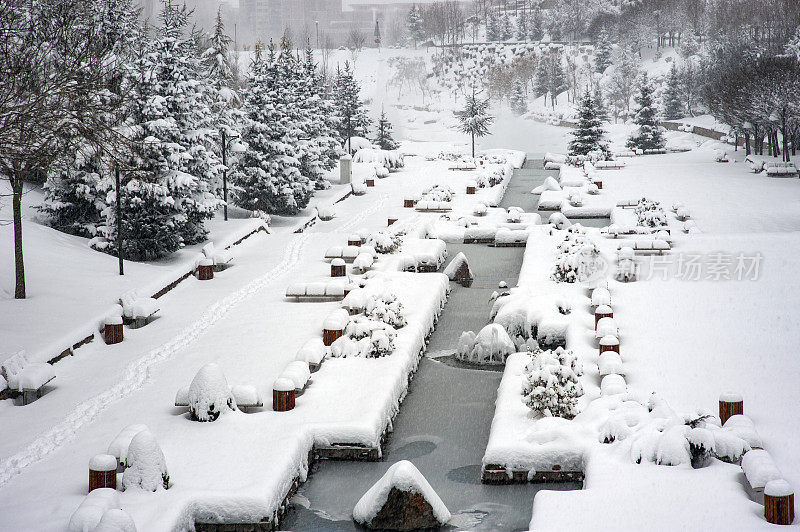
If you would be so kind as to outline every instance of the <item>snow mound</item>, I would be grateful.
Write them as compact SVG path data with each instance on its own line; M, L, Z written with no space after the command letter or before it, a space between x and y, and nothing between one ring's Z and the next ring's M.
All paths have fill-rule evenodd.
M545 191L561 191L561 187L557 181L551 176L549 176L544 180L543 184L535 188L530 192L533 194L540 194Z
M169 476L164 455L154 436L147 429L135 435L131 441L128 451L126 462L126 467L123 473L123 486L125 490L136 488L154 492L160 489L167 489L169 485Z
M68 525L69 532L89 532L96 529L107 511L121 508L119 493L115 490L111 488L100 488L92 491L87 495L72 515Z
M357 503L353 511L353 519L360 524L367 524L373 521L388 500L390 491L394 488L401 491L420 494L432 507L434 516L439 523L443 524L450 520L451 515L444 503L417 468L410 461L402 460L392 465L379 481L368 490Z
M195 376L189 388L188 399L191 418L198 421L214 421L222 414L237 408L224 374L217 364L209 363L202 367Z
M105 511L96 528L94 528L93 532L136 532L136 527L134 522L130 515L120 509L113 508Z

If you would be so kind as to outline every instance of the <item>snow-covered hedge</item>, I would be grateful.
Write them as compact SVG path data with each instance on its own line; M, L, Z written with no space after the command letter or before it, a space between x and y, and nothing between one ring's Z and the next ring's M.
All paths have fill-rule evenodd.
M349 321L344 331L344 335L331 344L331 353L333 357L345 358L349 357L374 358L390 355L394 349L394 343L397 333L393 327L380 321L370 319L359 315Z
M380 294L375 294L368 297L365 303L364 310L365 316L373 320L381 322L391 326L396 329L404 327L406 323L403 306L395 294L388 292L384 292Z
M558 251L552 275L552 279L558 282L573 283L580 281L585 281L597 276L605 271L606 265L595 243L587 236L583 232L578 225L570 227L570 231L562 242L557 247Z
M386 150L370 148L362 148L357 151L353 157L353 162L360 163L373 163L377 168L384 167L391 170L404 167L404 159L403 154L396 150Z
M424 190L421 196L421 200L437 202L451 202L455 192L447 185L441 184L437 184Z
M388 230L371 233L367 238L367 245L371 246L375 249L377 253L385 254L392 253L398 249L402 242L402 235Z
M581 384L577 378L583 374L582 365L572 352L559 347L553 351L538 351L532 354L532 358L525 368L523 393L525 402L532 410L548 417L552 416L573 419L578 413L578 398L582 396L584 392Z
M637 223L641 226L656 229L668 226L667 217L665 212L660 203L646 198L641 198L636 206L634 211L637 217Z

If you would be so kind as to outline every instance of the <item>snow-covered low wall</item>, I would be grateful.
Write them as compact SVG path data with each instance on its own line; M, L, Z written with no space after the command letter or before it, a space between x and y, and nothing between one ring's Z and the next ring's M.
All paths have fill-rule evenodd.
M537 417L523 401L523 375L525 366L531 360L528 353L515 353L507 358L503 377L498 390L495 413L486 450L482 462L482 480L487 483L501 483L543 481L579 481L583 479L586 435L582 435L580 426L572 421L557 417Z

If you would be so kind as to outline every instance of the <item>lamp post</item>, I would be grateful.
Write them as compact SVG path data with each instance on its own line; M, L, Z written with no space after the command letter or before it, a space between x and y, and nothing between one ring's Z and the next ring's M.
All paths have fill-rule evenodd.
M315 20L316 38L317 49L321 48L320 47L319 34L319 24L318 20Z

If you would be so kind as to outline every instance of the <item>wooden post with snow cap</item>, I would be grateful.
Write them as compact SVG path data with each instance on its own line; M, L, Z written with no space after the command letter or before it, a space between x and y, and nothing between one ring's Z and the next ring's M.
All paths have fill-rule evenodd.
M741 395L737 393L728 392L720 395L719 400L719 414L720 420L723 425L731 416L736 415L743 414L743 399Z
M794 494L791 486L785 479L777 479L767 482L764 491L764 515L766 520L770 523L780 525L791 525L794 520Z
M200 280L209 280L213 279L214 275L214 265L213 260L209 258L205 258L200 261L198 265L197 274L197 278Z
M395 217L388 217L387 220L387 226L391 226L393 224L397 221L397 218Z
M353 234L348 237L348 241L347 245L349 246L353 246L360 247L362 244L361 238L358 234Z
M602 318L613 318L613 312L612 308L608 305L600 305L594 310L595 320L595 331L598 323Z
M283 412L291 410L295 408L295 403L296 391L294 382L287 378L277 378L273 385L273 410L279 412Z
M108 316L104 321L104 337L106 344L115 344L123 341L123 321L121 316Z
M600 339L599 344L599 354L603 354L604 352L611 351L615 352L619 354L620 353L619 342L618 338L613 335L607 335Z
M342 336L345 328L349 320L349 313L343 309L337 309L327 316L323 323L323 342L325 346L330 346L334 341Z
M477 186L474 182L468 182L466 186L466 194L468 195L472 195L476 194L476 190Z
M346 265L344 260L340 258L336 258L331 261L331 277L344 277L346 274Z
M375 185L375 181L374 177L371 177L366 179L366 186L369 187L374 187Z
M403 201L403 207L406 208L413 208L415 203L414 197L406 196Z
M88 491L90 492L99 488L107 488L116 489L117 459L113 455L105 454L97 454L89 462L89 484Z

